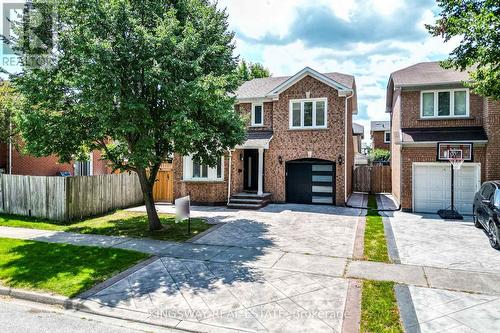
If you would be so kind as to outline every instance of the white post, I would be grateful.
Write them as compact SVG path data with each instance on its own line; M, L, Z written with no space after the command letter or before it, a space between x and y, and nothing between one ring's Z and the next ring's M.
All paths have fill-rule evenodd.
M264 149L259 147L258 152L258 195L263 195L263 161Z

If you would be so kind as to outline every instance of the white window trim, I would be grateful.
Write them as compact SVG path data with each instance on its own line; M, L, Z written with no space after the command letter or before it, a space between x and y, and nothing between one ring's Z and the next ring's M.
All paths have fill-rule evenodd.
M311 98L309 99L294 99L289 101L289 129L293 130L298 129L326 129L328 122L328 98ZM311 126L304 126L304 102L313 102L313 117L312 121L313 125ZM325 103L324 117L325 121L323 126L316 126L316 102L321 102L321 101ZM301 126L293 126L293 103L301 103Z
M421 91L420 98L420 115L421 119L441 119L466 118L470 116L469 89L467 88L461 88L457 89L451 89L431 90ZM438 92L450 92L450 115L446 116L438 116ZM454 93L458 91L466 91L466 115L454 115ZM424 93L434 93L434 116L425 116L424 114L423 101L423 97Z
M254 127L263 127L264 125L264 107L263 103L252 103L251 120L251 126ZM261 123L255 123L255 107L258 107L256 106L261 106Z
M206 178L202 177L193 177L193 165L192 156L183 156L183 180L186 181L207 182L220 181L224 181L224 159L225 158L221 157L221 176L219 179L217 176L217 168L208 167L208 173Z
M389 143L391 142L390 138L391 140L391 131L384 131L384 143ZM389 140L387 140L387 134L389 134Z

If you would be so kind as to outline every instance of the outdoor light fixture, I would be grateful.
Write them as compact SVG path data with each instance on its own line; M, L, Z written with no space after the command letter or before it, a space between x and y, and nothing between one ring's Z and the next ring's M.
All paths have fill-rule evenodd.
M339 165L342 165L343 163L343 158L341 154L340 153L337 159Z
M283 161L282 156L278 156L278 161L281 166L283 163Z
M244 155L240 153L240 161L243 161L244 160L243 156Z

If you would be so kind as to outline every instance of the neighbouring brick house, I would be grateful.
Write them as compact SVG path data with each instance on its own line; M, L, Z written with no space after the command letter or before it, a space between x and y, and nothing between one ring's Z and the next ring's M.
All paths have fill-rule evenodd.
M479 189L481 183L487 180L500 179L500 101L495 102L472 93L462 84L470 79L468 73L441 68L438 62L428 62L414 65L391 74L387 91L387 110L391 115L392 129L391 133L392 139L391 153L393 195L401 204L402 210L434 213L451 205L451 165L444 159L438 160L438 141L448 148L464 150L464 156L469 143L472 147L471 161L465 161L460 170L455 171L455 206L461 214L471 214L474 193Z
M244 83L237 92L237 103L234 109L248 118L247 135L246 141L222 158L219 166L212 168L195 163L189 156L175 156L173 161L175 198L190 194L192 202L208 204L224 204L229 202L229 206L236 207L258 208L267 202L317 203L343 205L351 192L351 181L354 156L352 125L352 116L356 111L356 89L354 77L346 74L334 73L321 74L308 67L291 77L274 77L254 80Z
M111 169L107 166L107 162L101 159L101 153L95 150L91 155L89 161L66 163L59 163L57 156L37 157L20 153L13 144L12 151L11 151L8 144L0 143L0 169L5 173L20 175L49 176L55 176L62 172L68 172L72 175L97 175L110 173ZM8 169L11 164L12 170Z
M391 136L391 128L390 121L372 121L370 131L372 142L372 149L379 149L390 150L391 148L390 140Z

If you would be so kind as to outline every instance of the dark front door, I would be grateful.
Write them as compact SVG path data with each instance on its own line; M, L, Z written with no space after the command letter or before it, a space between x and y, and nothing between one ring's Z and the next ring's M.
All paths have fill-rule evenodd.
M287 162L286 167L286 200L290 203L315 204L335 204L335 163L321 160L306 159Z
M258 187L258 149L244 149L244 164L243 168L244 172L244 191L257 191Z

